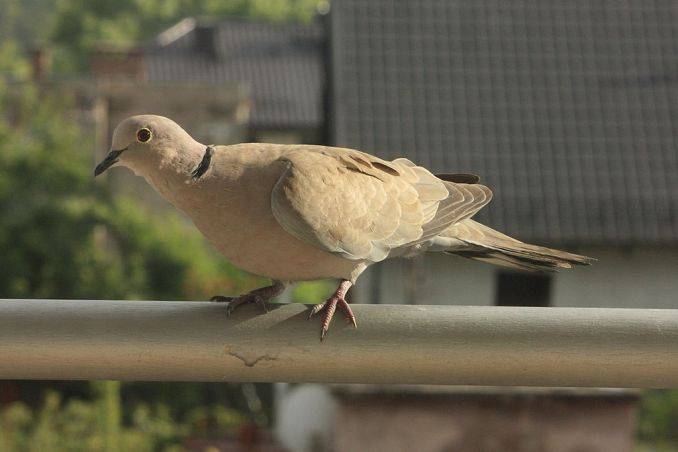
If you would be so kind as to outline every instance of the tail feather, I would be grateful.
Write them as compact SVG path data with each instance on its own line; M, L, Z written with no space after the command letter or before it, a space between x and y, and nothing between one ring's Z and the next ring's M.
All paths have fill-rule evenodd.
M570 268L576 265L590 265L595 259L563 251L525 243L519 241L470 219L456 224L443 232L434 242L434 249L451 254L455 254L472 259L526 271L556 271L562 268Z

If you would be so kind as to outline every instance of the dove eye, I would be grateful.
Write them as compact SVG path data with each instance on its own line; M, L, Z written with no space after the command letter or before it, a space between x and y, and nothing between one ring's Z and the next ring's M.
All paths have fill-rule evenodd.
M141 128L137 133L137 140L142 143L148 142L151 139L152 135L151 131L147 128Z

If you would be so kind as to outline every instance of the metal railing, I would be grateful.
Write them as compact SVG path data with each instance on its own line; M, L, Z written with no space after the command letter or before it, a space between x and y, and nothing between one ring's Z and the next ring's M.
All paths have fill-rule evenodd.
M0 379L85 379L289 382L328 382L541 386L640 387L678 387L678 310L567 308L472 307L405 305L354 305L359 327L354 329L337 316L324 343L319 341L319 320L307 320L308 307L301 304L273 304L265 315L257 306L246 306L227 319L224 304L199 302L31 300L0 300Z

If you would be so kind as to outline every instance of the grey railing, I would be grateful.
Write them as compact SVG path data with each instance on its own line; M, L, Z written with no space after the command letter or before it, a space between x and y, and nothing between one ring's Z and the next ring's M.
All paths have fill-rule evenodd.
M224 305L200 302L19 300L0 300L0 379L90 379L285 382L332 382L542 386L640 387L678 387L678 310L566 308L472 307L407 305L354 305L358 329L346 324L338 312L324 343L319 341L319 320L307 320L308 307L301 304L272 304L267 314L255 306L246 306L227 319Z

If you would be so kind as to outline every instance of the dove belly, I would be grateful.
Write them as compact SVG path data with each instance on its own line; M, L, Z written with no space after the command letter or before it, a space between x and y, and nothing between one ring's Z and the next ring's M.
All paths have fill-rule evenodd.
M271 213L269 218L254 218L240 217L238 221L244 223L245 227L235 227L194 220L196 225L212 245L234 265L253 274L284 281L299 281L329 278L339 278L354 281L367 266L365 262L346 259L340 256L324 251L302 241L286 232L277 222Z

